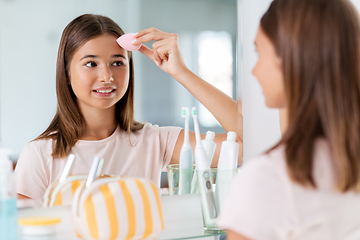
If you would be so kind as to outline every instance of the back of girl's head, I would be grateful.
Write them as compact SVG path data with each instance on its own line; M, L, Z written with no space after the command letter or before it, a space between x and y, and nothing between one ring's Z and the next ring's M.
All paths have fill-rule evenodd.
M334 160L333 164L337 179L337 189L341 191L360 190L360 25L358 13L349 0L274 0L261 20L260 27L273 44L278 55L281 59L287 101L289 126L280 143L286 144L286 155L289 172L293 180L301 184L316 186L312 173L312 159L314 142L319 138L325 138L332 150Z
M70 84L69 73L70 63L76 51L88 41L96 37L106 34L114 35L115 37L119 37L124 34L123 30L112 20L105 16L90 14L85 14L76 18L69 23L64 30L61 38L58 52L56 74L57 111L56 115L47 130L36 139L47 138L51 138L56 139L56 144L53 151L53 157L63 157L67 155L76 142L82 135L86 127L85 121L76 102L76 97ZM116 105L116 119L121 128L125 130L135 130L140 129L143 125L134 121L134 72L132 54L131 52L127 52L129 60L129 70L130 74L128 87L126 92L120 101Z

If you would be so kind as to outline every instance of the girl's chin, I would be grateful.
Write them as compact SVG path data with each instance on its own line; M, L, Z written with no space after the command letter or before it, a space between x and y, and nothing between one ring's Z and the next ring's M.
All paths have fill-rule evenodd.
M265 103L268 108L277 109L281 109L285 107L283 104L273 103L275 102L270 102L266 101Z

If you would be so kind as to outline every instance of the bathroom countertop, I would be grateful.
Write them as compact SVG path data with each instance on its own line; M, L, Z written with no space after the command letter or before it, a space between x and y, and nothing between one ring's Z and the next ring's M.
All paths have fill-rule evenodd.
M161 197L165 229L157 238L158 240L173 239L200 239L205 240L218 239L226 234L222 231L213 231L205 230L203 226L201 208L198 194L190 194L192 195L173 196ZM77 237L73 223L70 206L54 206L56 207L38 208L29 208L19 209L18 214L18 218L31 217L56 217L61 219L61 221L56 227L56 235L54 240L61 240L65 239L70 240L78 240L81 238Z

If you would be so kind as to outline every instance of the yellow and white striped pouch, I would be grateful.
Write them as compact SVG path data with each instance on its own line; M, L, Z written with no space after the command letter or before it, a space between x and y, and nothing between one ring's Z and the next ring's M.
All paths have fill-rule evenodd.
M72 208L75 225L78 235L86 239L115 240L120 240L149 239L157 237L162 231L164 227L159 191L153 183L146 179L120 178L116 178L96 179L88 188L83 182L75 193L73 200Z
M72 203L73 196L77 188L80 186L81 182L86 182L87 176L88 175L74 175L66 178L60 185L58 180L52 183L47 189L44 195L44 202L43 207L62 205L71 205Z

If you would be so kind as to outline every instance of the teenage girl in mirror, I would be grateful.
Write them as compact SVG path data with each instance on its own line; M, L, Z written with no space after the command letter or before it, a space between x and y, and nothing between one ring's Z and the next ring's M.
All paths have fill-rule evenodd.
M72 174L88 174L94 155L105 158L103 169L104 174L146 178L157 183L161 169L170 164L179 163L180 152L184 137L184 131L178 127L161 127L147 123L140 123L134 120L134 70L132 53L122 49L115 40L124 33L118 25L110 19L99 15L85 14L74 19L63 31L58 53L56 73L57 112L49 126L39 137L25 146L19 158L16 170L18 178L18 191L20 198L33 198L33 206L41 206L46 188L59 177L65 165L67 157L71 152L77 159ZM138 32L143 42L156 40L151 50L142 44L140 51L146 55L163 70L171 75L194 95L215 117L226 131L236 131L240 145L242 134L237 123L237 102L195 75L185 66L179 49L177 36L152 28ZM214 157L213 166L216 166L221 144L226 138L226 134L216 134L214 141L218 144ZM190 132L190 143L194 149L195 143L195 134Z
M360 23L358 13L350 1L346 0L274 0L261 20L255 42L259 57L253 71L262 87L268 108L288 109L286 118L288 126L278 144L264 154L243 164L242 170L235 179L228 200L221 210L218 222L219 226L228 230L228 239L277 239L360 239L360 233L360 180Z

